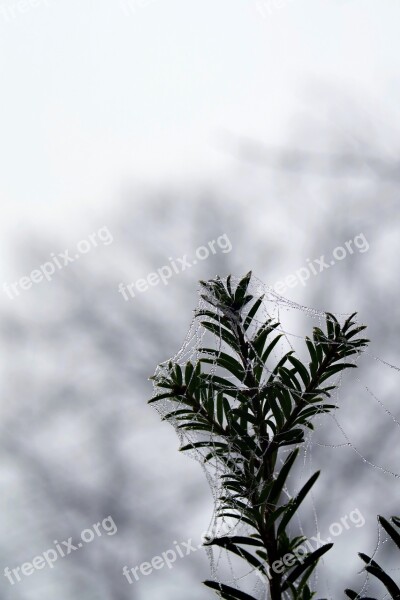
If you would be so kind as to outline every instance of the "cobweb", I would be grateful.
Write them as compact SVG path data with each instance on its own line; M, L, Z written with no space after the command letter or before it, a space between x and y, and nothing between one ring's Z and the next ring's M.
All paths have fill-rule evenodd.
M386 372L377 377L387 380L386 369L396 376L396 386L399 368L373 355L368 350L350 357L355 363L360 360L365 364L362 373L374 373L372 383L365 384L358 375L358 370L351 369L340 374L335 381L337 387L332 393L332 403L338 405L339 410L328 414L317 414L313 420L315 432L306 430L297 467L289 476L284 491L288 499L293 498L315 469L313 464L320 451L330 452L341 447L353 453L355 467L359 469L361 465L375 470L387 479L385 487L397 496L399 474L396 470L397 455L394 466L384 458L378 462L372 452L363 448L364 437L357 429L357 421L352 421L358 407L365 406L366 398L374 403L386 420L382 421L384 427L400 427L400 422L374 390L376 364ZM274 331L282 335L263 368L265 380L269 376L282 355L292 349L300 359L308 362L305 341L306 336L310 337L314 326L325 330L326 312L300 305L281 296L253 276L248 291L255 299L263 295L263 301L247 331L247 341L251 342L256 329L269 319L280 324ZM214 500L214 509L211 517L205 542L216 537L235 535L247 536L254 531L243 520L219 516L222 477L228 472L226 466L219 460L204 462L210 448L194 448L194 443L211 439L209 432L188 431L180 428L181 422L177 417L166 417L176 430L182 446L190 445L192 449L187 452L199 462L207 478ZM267 578L256 569L249 567L248 563L220 547L205 545L209 559L212 579L244 591L261 600L269 597ZM212 322L208 316L194 316L182 347L177 354L157 367L155 376L167 375L170 362L184 367L190 361L195 365L204 354L200 352L201 348L212 348L233 356L230 346L201 326L201 321ZM303 535L307 538L320 535L320 525L318 516L324 497L317 499L311 494L300 514L292 523L294 535ZM332 580L326 574L325 564L329 558L329 553L319 563L311 581L311 588L328 598L332 598ZM369 537L364 536L370 547L357 549L366 552L375 559L381 548L384 552L388 536L378 529L370 517L365 525L370 528ZM355 578L349 583L356 585L361 596L371 596L375 584L368 576L355 556ZM351 385L352 391L357 383L358 388L356 401L352 400L354 409L347 417L353 422L347 423L340 414L348 395L346 387ZM155 406L162 418L181 407L178 403L167 398L156 402ZM213 361L206 365L202 364L202 370L214 375L222 374L221 369ZM277 464L278 469L294 446L280 449ZM232 375L223 370L223 377L238 387L241 383ZM196 312L210 309L210 305L200 297ZM334 313L341 324L350 315L345 313ZM363 476L363 484L366 493L374 493L368 487L368 477ZM229 396L232 409L238 405L238 401ZM231 277L231 284L234 289L240 281ZM154 384L154 397L161 392ZM400 569L388 569L385 563L385 568L389 573ZM329 457L331 464L336 459L333 455ZM216 432L211 438L219 441ZM342 382L345 392L342 401ZM349 582L343 581L342 590ZM236 454L232 448L232 461ZM380 391L383 385L378 381ZM371 539L375 547L371 549ZM394 433L400 437L400 431ZM324 436L321 440L320 430Z

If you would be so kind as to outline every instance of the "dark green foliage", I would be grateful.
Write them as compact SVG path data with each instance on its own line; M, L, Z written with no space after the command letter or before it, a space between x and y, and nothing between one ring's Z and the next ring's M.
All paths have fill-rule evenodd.
M379 564L370 557L363 553L359 553L360 557L366 565L364 570L380 581L384 587L386 592L386 598L388 593L390 598L394 600L400 600L400 589L391 576L389 576ZM400 536L399 532L400 528L400 520L397 516L391 518L393 525L382 516L378 516L378 520L380 524L392 540L399 550L400 548ZM347 588L344 593L352 600L357 600L362 597L365 600L376 600L374 599L368 599Z
M320 475L316 472L303 486L295 497L288 500L283 492L288 475L298 455L299 447L305 440L305 431L312 429L315 414L327 413L337 408L328 401L336 383L327 384L327 380L354 366L347 358L362 351L369 340L358 337L364 327L355 326L354 313L341 326L333 314L326 314L326 330L315 327L311 338L305 338L310 360L305 365L290 350L274 363L273 352L280 340L279 323L270 320L260 323L255 319L264 298L254 298L248 291L251 276L249 272L233 291L230 278L225 283L218 278L201 283L208 308L197 313L203 327L215 337L215 346L200 348L197 364L188 363L183 369L177 364L170 363L164 373L155 377L155 385L163 391L150 402L167 399L176 403L176 409L166 415L179 429L198 433L198 440L184 445L182 451L196 448L203 452L204 460L221 462L225 468L218 508L218 515L237 519L252 527L249 537L235 536L213 539L208 543L222 547L239 556L264 575L272 600L279 600L289 592L293 600L309 600L313 595L308 583L320 557L331 548L329 544L307 554L295 552L305 538L292 536L291 523L300 505ZM226 599L254 600L251 596L224 584L207 580L206 585ZM291 564L282 563L279 572L271 566L290 554L292 558ZM286 456L281 466L280 449L295 446ZM211 372L206 370L210 364L219 368Z

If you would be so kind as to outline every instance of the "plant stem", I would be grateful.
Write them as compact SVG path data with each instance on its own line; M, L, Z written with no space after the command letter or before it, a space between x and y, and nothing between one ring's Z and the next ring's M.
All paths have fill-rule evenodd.
M257 428L259 437L259 442L262 453L266 452L269 446L269 438L265 422L263 418L261 399L261 391L259 383L251 370L251 365L249 359L249 345L245 337L245 333L241 319L232 319L232 329L235 332L240 351L239 355L241 359L246 376L244 382L250 389L254 389L254 393L251 398L252 409L259 424ZM259 532L266 550L270 569L275 561L279 560L278 542L274 522L266 529L266 523L271 512L275 511L276 503L267 505L266 502L262 508L262 525ZM269 588L271 600L281 600L281 574L270 570ZM276 459L273 455L264 460L264 479L268 482L273 481ZM251 493L250 498L253 505L257 503L257 499L256 494Z

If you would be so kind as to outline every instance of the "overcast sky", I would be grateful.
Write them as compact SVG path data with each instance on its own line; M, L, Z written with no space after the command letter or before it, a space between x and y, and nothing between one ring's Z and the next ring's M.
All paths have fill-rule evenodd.
M25 12L18 1L2 0L0 15L0 69L2 85L0 119L0 155L3 168L0 187L3 228L29 226L30 219L38 219L51 225L62 222L74 209L79 211L112 203L125 182L172 181L210 175L229 165L232 159L218 147L221 131L253 136L269 143L282 143L290 117L305 101L300 92L311 81L328 84L363 95L395 121L400 56L398 30L400 3L394 0L343 0L272 0L268 3L251 0L111 0L26 0Z

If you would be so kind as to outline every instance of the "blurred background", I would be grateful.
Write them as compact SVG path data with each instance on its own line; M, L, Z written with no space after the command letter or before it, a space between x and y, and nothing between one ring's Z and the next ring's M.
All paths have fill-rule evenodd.
M158 364L177 353L187 334L198 298L198 280L231 273L238 277L250 270L270 287L306 267L310 274L305 284L289 279L280 293L299 304L337 313L359 312L359 320L369 325L370 355L361 358L358 371L343 378L338 423L322 420L313 444L313 467L324 469L314 498L322 539L332 523L358 508L366 519L364 527L350 529L338 537L316 585L319 593L330 598L343 597L344 586L360 587L364 580L357 551L372 552L377 542L376 514L398 514L400 450L398 372L373 359L373 355L399 365L399 146L399 1L331 0L230 0L191 2L180 0L0 0L0 130L1 184L1 390L0 483L1 487L0 564L1 596L4 600L71 599L197 600L214 597L200 582L209 576L209 560L202 549L129 585L121 569L134 567L192 537L197 545L211 518L214 503L204 474L196 463L180 453L175 433L146 402L153 392L148 378ZM12 585L2 571L17 567L54 546L54 540L79 539L79 533L111 514L119 532L97 538L76 552ZM124 297L119 289L186 255L193 260L197 249L224 235L231 250L215 245L215 253L142 292ZM41 281L13 293L11 285L68 249L74 260ZM313 322L297 310L293 325L297 333L307 334ZM304 514L304 532L315 535L312 510ZM386 565L394 558L387 544L382 549ZM320 272L316 262L324 254L329 266ZM83 244L102 229L109 234ZM344 245L353 239L352 252Z

